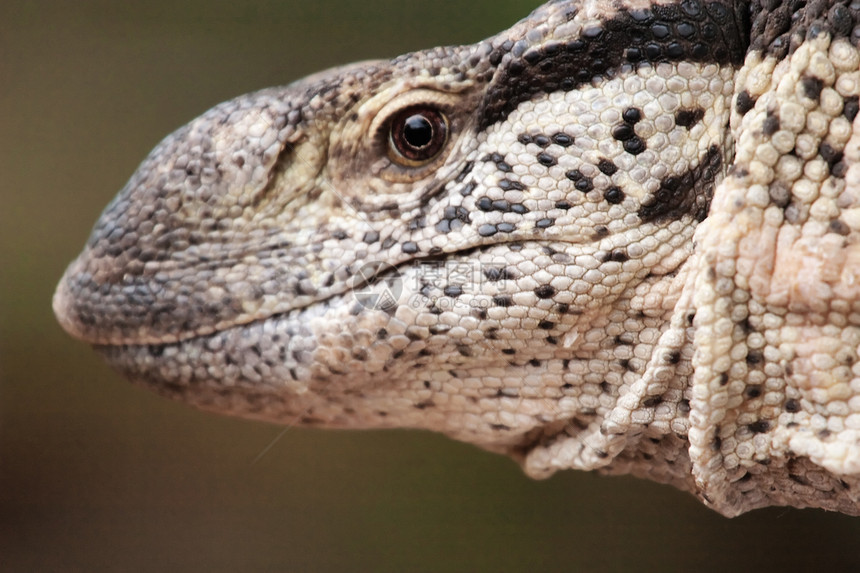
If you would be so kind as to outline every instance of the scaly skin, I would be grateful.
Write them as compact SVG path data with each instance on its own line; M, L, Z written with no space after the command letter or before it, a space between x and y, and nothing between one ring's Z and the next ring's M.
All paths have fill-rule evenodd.
M640 475L690 491L725 516L768 505L812 506L860 515L860 246L860 136L853 130L860 92L859 11L846 2L582 0L549 2L509 30L473 46L442 48L331 70L283 88L265 90L221 104L162 141L100 218L83 254L69 267L55 295L54 310L66 331L89 343L129 379L207 410L284 423L333 427L423 427L515 457L534 478L568 467Z

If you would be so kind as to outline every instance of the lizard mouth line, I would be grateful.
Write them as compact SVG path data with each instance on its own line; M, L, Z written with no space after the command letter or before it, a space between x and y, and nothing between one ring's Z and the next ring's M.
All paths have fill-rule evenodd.
M155 337L136 340L128 339L115 342L107 341L90 342L96 348L127 347L147 347L157 354L159 349L192 341L208 339L228 330L247 328L270 321L280 320L306 311L314 305L320 312L330 309L334 300L354 297L352 302L360 307L369 308L362 298L364 290L388 282L389 286L400 278L408 268L424 265L433 266L443 265L449 260L455 257L461 260L468 257L475 259L467 264L477 264L478 254L500 246L522 244L528 242L544 245L583 245L584 242L554 240L550 241L539 241L524 239L517 239L467 247L461 250L441 253L417 258L411 258L392 265L383 261L369 261L359 266L358 271L352 274L342 282L342 288L329 293L323 297L310 299L304 304L265 316L231 322L225 321L203 331L182 336L171 333L160 339ZM372 309L391 312L401 303L392 302L389 306L372 308ZM499 259L499 268L505 263L504 259Z

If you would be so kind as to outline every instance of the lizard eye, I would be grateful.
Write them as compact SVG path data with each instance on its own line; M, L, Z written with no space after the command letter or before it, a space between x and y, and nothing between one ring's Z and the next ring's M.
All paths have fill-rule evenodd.
M390 125L389 138L389 156L392 161L407 167L415 167L423 165L437 157L444 147L448 139L448 121L446 116L437 109L430 107L417 106L407 108L399 112L393 119Z

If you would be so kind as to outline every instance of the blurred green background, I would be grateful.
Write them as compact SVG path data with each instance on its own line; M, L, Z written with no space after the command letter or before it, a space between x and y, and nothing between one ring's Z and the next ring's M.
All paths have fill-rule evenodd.
M242 1L29 2L4 0L0 5L0 492L0 571L507 571L620 570L769 571L847 569L860 566L860 520L818 511L774 508L727 520L674 489L638 480L565 472L545 482L530 481L510 460L422 432L330 432L289 429L279 440L280 427L204 414L131 386L107 369L87 347L68 338L53 321L51 294L65 267L80 250L98 214L150 149L165 135L218 102L257 88L285 83L322 68L359 59L391 56L420 48L477 41L509 26L538 4L529 0L483 1L438 0L432 3L263 0Z

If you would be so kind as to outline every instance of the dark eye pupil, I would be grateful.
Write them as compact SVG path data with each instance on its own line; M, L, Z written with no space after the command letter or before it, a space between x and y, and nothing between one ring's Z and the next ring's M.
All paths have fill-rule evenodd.
M403 136L406 143L415 148L421 148L429 144L433 138L433 127L429 120L423 115L416 114L409 117L405 120L403 128Z
M448 122L444 113L434 107L421 105L408 108L395 115L389 125L389 157L398 164L409 167L414 167L424 165L438 156L445 146L448 139Z

